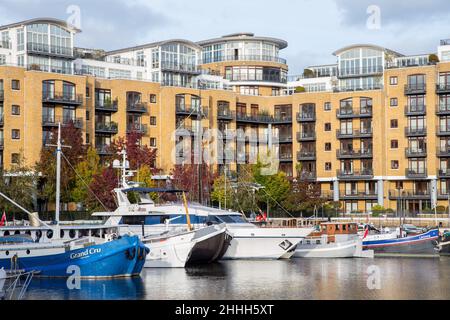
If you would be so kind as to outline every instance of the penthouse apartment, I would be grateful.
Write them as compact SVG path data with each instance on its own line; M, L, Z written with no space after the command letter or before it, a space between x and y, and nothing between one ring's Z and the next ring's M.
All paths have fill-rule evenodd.
M336 64L309 67L299 76L290 75L287 61L280 56L288 44L283 40L246 33L239 33L197 42L180 39L169 40L111 51L75 47L75 37L81 31L59 20L44 18L25 21L0 27L0 116L1 165L7 169L13 167L21 151L30 165L38 160L40 151L58 123L72 123L83 132L85 143L94 146L101 156L108 156L111 141L134 130L143 133L142 143L158 150L157 167L168 175L175 163L184 163L191 156L184 149L174 155L175 145L182 143L193 149L193 140L211 129L246 133L230 143L224 135L226 149L224 160L215 165L215 170L239 170L239 164L248 162L270 146L276 150L280 170L290 177L320 183L324 198L340 202L344 213L367 212L376 204L396 210L401 197L405 210L412 214L421 213L437 206L448 206L450 177L450 41L441 41L436 52L408 57L393 50L370 44L355 44L335 51ZM209 151L213 158L219 158L219 145L216 138Z

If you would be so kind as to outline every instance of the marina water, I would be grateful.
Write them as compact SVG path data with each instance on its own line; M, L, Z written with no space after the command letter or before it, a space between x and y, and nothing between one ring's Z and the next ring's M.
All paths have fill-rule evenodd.
M81 281L81 290L67 290L66 280L50 279L34 279L24 299L57 300L69 299L126 300L178 300L182 299L207 300L229 300L238 299L247 300L270 299L304 300L319 299L374 299L450 299L450 258L443 257L435 259L401 258L352 259L298 259L287 261L226 261L211 265L182 269L144 269L140 278L108 280L102 281Z

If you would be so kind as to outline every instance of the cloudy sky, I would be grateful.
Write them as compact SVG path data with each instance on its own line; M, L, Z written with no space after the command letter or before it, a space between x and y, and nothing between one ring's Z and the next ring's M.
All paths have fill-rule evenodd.
M450 1L444 0L275 0L112 0L0 0L0 25L36 17L52 17L68 20L67 7L74 5L79 6L81 13L81 28L83 32L77 37L76 45L81 47L115 49L150 42L173 38L182 38L197 41L237 32L252 32L258 35L278 37L288 41L290 46L280 54L288 59L291 74L300 74L305 66L335 62L332 52L346 45L357 43L371 43L381 45L405 54L415 54L435 52L440 39L450 38ZM367 13L368 7L376 4L380 9L380 28L367 28L367 21L375 21L372 15Z

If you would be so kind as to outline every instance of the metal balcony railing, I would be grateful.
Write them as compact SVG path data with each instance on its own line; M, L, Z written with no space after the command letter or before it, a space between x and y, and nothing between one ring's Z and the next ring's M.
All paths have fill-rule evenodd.
M373 113L372 112L372 108L362 108L358 110L359 109L345 108L341 108L337 110L337 118L341 119L345 118L349 118L368 117L372 117Z
M369 138L373 137L373 131L371 127L370 129L358 130L337 130L337 138L340 139L362 138Z
M405 150L405 154L407 158L409 158L414 157L412 158L419 157L427 157L427 152L426 148L406 148Z
M115 122L96 122L95 127L96 132L101 133L117 134L118 132L118 124Z
M426 92L426 83L420 83L412 84L413 83L405 85L405 93L406 95L413 94L425 94Z
M81 105L83 102L83 95L69 92L42 91L42 101L46 103L64 104L77 105Z
M406 106L405 107L405 115L409 116L420 115L425 115L426 113L426 106L424 105L416 105L414 106L408 105Z
M146 113L147 113L148 107L147 109L148 104L143 102L135 103L127 102L127 112Z
M416 136L426 136L427 134L427 129L426 127L416 128L406 127L405 130L405 134L407 137Z
M74 128L82 129L83 127L83 119L81 118L61 117L48 115L43 115L42 118L42 125L44 126L53 127L57 127L61 122L61 125L66 126L71 124L71 123L76 127Z
M27 42L27 53L42 54L49 55L66 57L68 58L72 58L74 57L73 48L69 47L58 46L54 45L50 45L41 43Z
M128 124L127 127L127 133L136 132L140 133L145 134L147 133L148 129L147 125L137 123L135 124Z
M374 175L373 170L374 169L365 169L363 170L337 170L337 174L338 178L345 179L372 179Z
M301 113L297 113L297 121L300 122L312 122L316 121L316 114L311 112L312 113L306 112L299 112Z
M342 149L341 150L337 150L337 158L340 159L350 159L367 158L371 158L373 157L373 153L372 149L351 150L346 150Z
M118 99L113 100L107 99L104 100L96 99L95 104L95 108L100 111L117 112L118 110Z
M423 169L409 169L409 168L405 170L405 176L408 178L413 178L411 179L420 178L427 178L428 176L427 169L421 168Z

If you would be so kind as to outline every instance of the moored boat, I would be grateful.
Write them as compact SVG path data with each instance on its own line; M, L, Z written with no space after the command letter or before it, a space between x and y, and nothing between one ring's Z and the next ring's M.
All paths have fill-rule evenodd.
M321 223L316 231L312 233L297 245L294 256L296 258L351 258L357 256L361 256L360 252L362 251L362 241L357 232L358 231L356 223L346 223L330 222L328 223Z
M438 257L439 255L438 250L436 250L436 242L439 237L439 229L431 229L425 232L417 234L412 234L408 235L399 228L398 230L391 233L370 235L363 240L363 249L370 249L374 250L376 256L402 256L406 257L410 256L415 257L419 256L424 257Z

